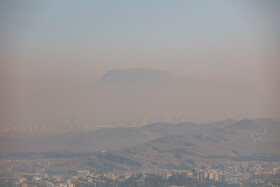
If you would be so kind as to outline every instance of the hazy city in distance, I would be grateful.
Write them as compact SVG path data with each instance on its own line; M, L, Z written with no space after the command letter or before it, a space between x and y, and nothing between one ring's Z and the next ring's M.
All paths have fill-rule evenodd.
M63 0L59 1L11 0L1 0L0 8L0 186L42 187L117 186L174 186L280 186L280 24L279 1L238 1L169 1L165 0L145 1L115 1Z

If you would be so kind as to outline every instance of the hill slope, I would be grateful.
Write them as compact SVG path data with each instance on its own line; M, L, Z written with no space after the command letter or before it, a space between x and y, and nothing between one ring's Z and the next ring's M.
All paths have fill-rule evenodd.
M222 162L230 160L235 161L270 160L280 160L280 152L279 148L280 140L272 130L279 132L280 128L280 123L269 119L260 119L256 120L242 120L233 124L229 124L224 127L222 126L218 128L212 125L212 126L197 125L193 128L189 128L189 131L178 134L167 135L134 147L125 149L111 153L106 153L98 157L100 165L103 162L110 163L124 169L128 168L131 170L135 169L160 168L185 169L189 167L191 168L196 166L218 164ZM107 159L106 154L110 154L110 158L115 157L137 162L137 164L133 166L125 163L120 163L112 159ZM255 126L259 129L259 124L265 130L259 133L252 133L250 128ZM242 124L241 129L237 128Z

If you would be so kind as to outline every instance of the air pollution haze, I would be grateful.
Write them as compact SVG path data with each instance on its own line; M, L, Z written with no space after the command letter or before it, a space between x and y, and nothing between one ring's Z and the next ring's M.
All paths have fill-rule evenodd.
M87 83L79 84L74 80L77 75L66 80L61 80L64 75L45 75L43 78L42 75L22 74L13 72L7 75L6 79L1 80L13 79L8 83L4 83L4 96L3 100L5 108L2 112L3 116L1 122L1 126L15 126L19 128L22 126L34 126L38 125L53 126L57 126L72 122L82 125L95 126L103 125L114 122L120 126L122 121L132 121L154 117L158 120L168 122L176 116L185 118L184 120L196 122L205 122L214 121L231 118L236 119L266 117L275 117L272 108L276 110L277 103L275 109L271 104L277 101L277 97L273 98L269 94L269 90L263 90L257 87L250 85L237 85L230 83L215 81L203 80L190 77L179 76L168 72L146 68L132 68L130 69L114 69L109 71L96 81L88 81Z
M198 122L206 122L229 118L240 119L245 118L270 117L279 119L279 35L278 12L275 10L279 3L247 2L186 2L173 3L169 2L140 3L124 2L117 3L93 2L55 2L41 3L30 1L18 2L2 1L1 8L1 126L30 126L43 125L48 126L68 123L74 119L75 123L96 126L114 121L123 121L154 116L169 118L173 116L186 116L187 120ZM157 69L172 72L167 75Z
M85 169L103 172L111 169L121 171L141 171L148 167L176 169L214 165L223 160L243 161L248 159L259 160L265 159L278 160L280 140L277 136L279 132L280 108L280 14L278 1L245 1L241 0L217 1L169 1L165 0L147 1L77 1L71 0L29 1L1 0L0 5L0 167L0 182L10 170L1 165L2 160L22 157L8 154L20 152L36 152L35 158L54 158L53 152L69 151L69 158L81 156L82 161L77 159L64 168L60 165L49 166L48 171L79 170ZM34 157L27 154L24 158ZM82 155L89 152L94 155Z

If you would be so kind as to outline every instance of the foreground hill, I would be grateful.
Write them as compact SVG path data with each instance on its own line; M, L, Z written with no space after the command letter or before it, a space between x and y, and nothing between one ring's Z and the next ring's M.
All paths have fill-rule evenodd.
M280 122L269 119L246 119L238 121L232 119L213 123L204 124L184 123L178 124L160 123L156 123L141 127L113 128L102 128L92 132L81 131L64 134L7 134L1 135L1 153L6 152L6 154L1 154L1 158L26 158L30 159L35 158L67 158L68 167L88 169L93 169L100 172L116 170L121 171L139 171L143 169L153 169L158 168L181 169L192 168L198 166L210 166L217 165L222 162L230 161L246 161L263 160L267 161L280 160L280 152L279 148L280 142L279 134L280 130ZM60 166L54 165L49 168L50 171L63 170Z
M91 132L83 131L55 134L57 133L19 133L15 132L11 133L5 133L0 135L0 142L1 152L64 152L92 152L105 150L108 151L118 150L122 148L130 147L138 145L166 135L175 134L188 131L197 126L193 123L174 124L166 123L155 123L150 125L139 127L104 128L101 128Z
M189 131L178 134L167 135L134 147L124 149L120 151L100 154L86 162L89 166L93 166L104 169L121 168L124 170L128 169L130 170L137 169L158 168L181 169L204 165L205 166L218 164L221 162L230 160L239 161L243 161L264 160L269 161L276 160L280 160L280 149L279 151L280 140L276 133L280 131L280 123L269 119L248 120L246 119L231 124L227 124L226 126L219 124L218 127L214 124L202 125L197 125L193 128L189 128ZM259 132L258 128L265 130ZM256 131L254 128L256 125Z
M20 158L29 159L39 158L46 159L67 159L67 165L74 170L78 168L91 169L102 172L107 171L140 171L144 169L154 169L159 168L180 169L193 168L197 166L214 166L227 161L246 161L263 160L267 161L280 160L280 152L279 148L280 142L279 134L280 130L280 122L269 119L246 119L239 121L230 119L213 123L204 124L184 123L178 124L160 123L156 123L141 127L113 128L102 128L92 132L81 131L64 134L2 134L0 138L1 154L2 159ZM54 164L48 167L48 171L65 171L65 167Z

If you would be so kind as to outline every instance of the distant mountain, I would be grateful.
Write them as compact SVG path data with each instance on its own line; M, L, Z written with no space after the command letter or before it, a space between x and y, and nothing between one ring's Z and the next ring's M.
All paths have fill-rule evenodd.
M200 123L232 118L238 119L249 118L255 118L259 116L267 116L263 109L266 105L264 95L249 87L235 85L196 78L181 76L169 72L147 68L133 68L129 69L114 69L107 72L96 81L88 80L87 84L76 85L80 80L73 80L76 86L68 86L72 83L69 79L69 85L60 87L52 86L43 88L39 90L31 90L27 89L26 95L19 96L20 100L13 102L20 113L13 118L1 121L0 133L6 132L23 131L27 131L39 133L46 131L55 131L63 132L84 129L95 129L102 126L114 127L129 126L141 126L158 121L162 121L168 123L181 123L186 121ZM47 95L43 100L39 95Z
M250 88L212 81L180 76L169 72L146 68L133 68L129 69L114 69L107 72L98 80L88 85L83 95L76 107L84 108L83 119L89 119L93 120L100 119L99 121L117 121L123 119L132 121L137 118L144 118L144 116L160 116L166 119L163 121L176 123L176 120L172 120L175 115L186 116L186 121L190 121L202 123L208 121L213 121L235 117L238 118L243 118L244 114L248 114L248 111L254 111L251 115L261 115L262 107L259 101L259 97L252 97L258 93Z

